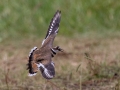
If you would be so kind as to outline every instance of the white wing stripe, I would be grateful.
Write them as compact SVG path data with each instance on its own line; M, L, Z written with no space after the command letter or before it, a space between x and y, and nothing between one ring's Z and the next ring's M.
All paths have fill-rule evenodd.
M54 62L52 60L51 64L55 67Z
M40 63L38 64L37 65L39 69L40 67L44 68L44 72L47 77L49 78L53 78L53 76L49 74L47 69L45 68L43 64ZM51 63L54 67L54 63L52 62Z
M54 19L52 24L55 23L56 17L55 20Z
M54 26L51 26L51 30L53 27Z
M45 68L44 72L48 78L53 78L53 76L49 74L47 69Z
M52 26L54 26L54 23L52 23Z

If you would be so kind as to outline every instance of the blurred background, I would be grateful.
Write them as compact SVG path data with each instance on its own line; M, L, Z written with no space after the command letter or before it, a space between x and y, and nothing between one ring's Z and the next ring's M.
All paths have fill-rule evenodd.
M49 1L47 0L25 0L27 1L22 0L18 1L14 0L0 0L0 33L0 39L1 41L5 39L11 37L9 38L27 37L36 36L40 37L45 35L43 34L45 34L52 16L56 11L57 10L61 10L62 12L62 17L61 24L60 28L59 35L68 36L73 36L77 34L80 36L80 34L95 32L100 34L112 32L113 34L115 31L119 31L120 25L120 20L119 22L120 14L120 10L119 12L120 6L120 2L117 0L116 1L112 0L101 1L97 0L74 0L76 1L68 0L67 1L61 0L62 1L56 0Z
M84 90L91 90L93 89L98 90L92 81L93 80L102 80L105 85L99 85L101 90L113 90L113 88L120 87L118 83L111 84L109 80L115 76L119 79L120 59L120 17L120 0L104 0L106 1L98 0L40 0L0 0L0 49L1 53L0 58L0 72L1 70L0 77L1 75L0 82L0 89L13 89L15 88L25 90L55 90L77 90L81 88ZM49 85L45 85L46 83L39 72L35 77L27 77L28 72L26 68L29 50L35 46L41 47L41 43L45 36L50 22L54 14L57 10L61 10L62 16L60 25L59 32L55 40L54 44L59 46L65 50L65 53L60 53L53 59L56 65L56 74L55 79L52 80L53 83L57 83L57 86L48 84ZM91 87L89 87L87 81L89 81L94 85ZM104 83L105 81L102 79L107 79L107 83ZM113 82L117 80L118 79L113 79L112 83ZM106 88L105 86L109 84L110 86ZM81 78L78 77L83 77Z

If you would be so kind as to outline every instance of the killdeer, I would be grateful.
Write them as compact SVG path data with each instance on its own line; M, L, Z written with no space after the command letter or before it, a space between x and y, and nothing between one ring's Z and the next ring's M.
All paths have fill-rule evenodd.
M32 49L31 50L29 54L28 66L28 68L27 68L29 71L29 76L33 76L37 74L38 70L40 70L43 77L47 79L52 79L55 75L55 66L53 61L52 60L52 56L53 58L55 54L59 51L63 51L59 46L53 47L53 43L54 39L58 32L60 22L61 16L61 11L57 10L57 11L51 21L46 35L45 39L43 40L41 48L37 49L39 48L35 47Z

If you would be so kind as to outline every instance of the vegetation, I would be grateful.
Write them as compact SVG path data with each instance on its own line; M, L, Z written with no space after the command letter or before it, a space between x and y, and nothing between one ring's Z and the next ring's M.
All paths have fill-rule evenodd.
M69 0L38 0L0 0L0 52L1 50L0 59L0 90L6 89L11 90L15 89L22 90L89 90L119 90L120 86L119 80L120 70L120 30L119 32L120 26L120 20L119 22L120 14L120 0L107 0L103 1L97 0L73 0L75 1ZM54 59L56 70L56 75L54 79L47 81L42 77L40 73L33 77L28 77L28 71L26 70L27 66L26 66L28 58L28 54L31 48L35 46L40 47L42 40L46 33L50 21L54 14L58 9L62 11L62 16L59 33L56 38L54 44L59 46L63 48L65 52L57 54Z
M70 35L68 36L75 35L79 32L80 33L84 32L87 33L92 31L101 33L108 32L113 32L120 29L120 20L119 22L120 15L120 10L119 12L120 6L119 1L117 0L116 1L112 0L101 1L97 0L74 0L76 1L68 0L67 1L61 0L55 0L50 1L46 0L39 1L41 0L22 0L18 1L14 0L1 0L0 7L0 36L1 40L11 37L15 38L27 36L32 36L36 35L40 37L41 36L43 36L46 32L48 26L51 19L51 18L57 9L60 9L62 12L62 19L61 23L60 32L59 34L64 35Z

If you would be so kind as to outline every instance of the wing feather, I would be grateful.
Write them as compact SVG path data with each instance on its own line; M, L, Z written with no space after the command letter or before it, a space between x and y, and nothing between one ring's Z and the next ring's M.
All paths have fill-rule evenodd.
M43 39L42 45L43 45L45 41L50 35L55 34L56 35L58 33L59 25L61 17L61 11L57 10L57 11L51 21L46 35L44 41Z

